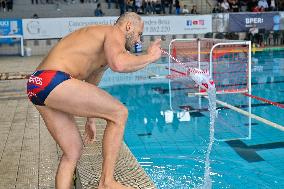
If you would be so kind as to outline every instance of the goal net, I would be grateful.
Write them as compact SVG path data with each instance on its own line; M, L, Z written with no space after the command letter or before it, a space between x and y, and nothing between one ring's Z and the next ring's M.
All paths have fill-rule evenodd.
M169 46L169 53L173 58L169 58L168 68L170 79L169 81L170 95L170 105L173 110L182 110L201 113L206 113L208 106L208 101L200 96L202 94L206 94L206 90L199 87L187 74L189 68L198 68L209 75L213 79L216 88L217 98L218 99L233 106L248 112L251 112L251 106L250 99L240 93L251 93L251 44L247 41L233 41L214 39L174 39ZM230 139L250 138L251 118L239 114L229 108L219 104L217 108L219 112L219 116L216 121L216 138L229 140ZM237 123L230 123L231 118L232 119L242 120Z
M169 48L169 53L178 60L184 64L182 65L171 59L169 59L169 75L177 78L182 77L182 73L186 73L188 68L199 68L208 72L215 83L217 93L237 93L248 92L250 89L250 61L251 57L250 52L250 42L244 41L224 41L213 39L176 39L171 42ZM187 83L188 87L191 88L191 93L204 92L192 81Z
M2 35L4 36L0 36L0 56L15 55L25 56L24 55L24 51L23 36L21 35Z

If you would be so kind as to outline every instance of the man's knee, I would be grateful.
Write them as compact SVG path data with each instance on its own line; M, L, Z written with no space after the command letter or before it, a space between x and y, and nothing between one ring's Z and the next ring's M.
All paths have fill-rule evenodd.
M121 108L119 112L121 112L118 114L122 115L120 116L126 120L128 117L128 111L127 107L123 106L121 106Z
M116 107L116 110L113 116L114 116L114 120L112 121L116 122L120 122L118 124L124 125L128 117L128 110L124 105L120 105Z
M71 151L67 152L64 153L65 158L69 161L76 163L80 158L82 154L83 150L83 146L82 144L78 145L74 145L74 147L71 143L72 147L73 147Z

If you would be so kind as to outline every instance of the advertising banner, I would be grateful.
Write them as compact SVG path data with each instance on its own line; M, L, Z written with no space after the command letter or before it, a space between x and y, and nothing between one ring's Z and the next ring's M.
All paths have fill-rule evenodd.
M1 36L16 35L21 35L23 34L22 29L22 20L20 19L0 19L0 34ZM10 44L18 41L20 39L6 38L1 38L0 40L0 44L6 43Z
M228 31L229 17L229 13L215 13L217 14L212 14L212 28L213 32L226 32Z
M254 24L257 28L262 29L269 30L269 31L273 30L275 31L280 29L280 16L278 12L270 12L268 13L242 13L230 14L229 17L229 31L232 32L244 32L249 31L249 30Z
M23 29L24 39L38 39L57 38L61 38L74 31L82 27L95 24L95 25L104 24L114 24L118 17L83 17L81 18L53 18L31 19L23 19ZM198 15L196 16L146 16L141 18L144 20L144 31L143 35L148 35L189 34L199 34L203 33L212 32L212 15Z
M144 34L147 35L163 35L190 34L200 34L205 33L212 32L212 15L197 15L195 16L159 16L147 17L143 17L143 19L145 23L144 30Z
M83 18L53 18L31 19L23 19L23 31L24 39L40 39L57 38L61 38L74 31L82 27L90 25L103 24L113 24L117 18L115 17L95 17L97 18L89 17L85 17Z

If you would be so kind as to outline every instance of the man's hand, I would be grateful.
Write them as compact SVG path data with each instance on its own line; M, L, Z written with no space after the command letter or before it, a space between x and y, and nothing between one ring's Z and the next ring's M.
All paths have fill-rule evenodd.
M160 58L162 53L161 50L161 39L158 39L156 40L152 43L151 44L148 48L147 50L147 54L150 55L150 56L152 60L152 62L154 62Z
M96 129L95 118L87 118L87 120L85 126L84 141L85 146L86 144L90 144L94 142L96 138Z

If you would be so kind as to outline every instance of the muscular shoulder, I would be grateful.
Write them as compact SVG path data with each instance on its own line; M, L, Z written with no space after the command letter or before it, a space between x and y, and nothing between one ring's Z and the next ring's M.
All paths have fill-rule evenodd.
M79 38L82 40L83 39L87 39L89 40L96 39L96 40L103 37L112 30L112 26L108 25L92 25L90 26L84 27L77 30L64 37L62 41L67 41L71 40L73 41L76 37L76 39Z
M113 27L114 26L106 25L93 25L81 29L76 32L76 34L82 37L86 37L91 39L95 39L104 38L105 36L106 35L112 31Z
M82 46L86 47L91 48L94 46L98 46L103 44L106 35L112 30L112 26L104 25L91 25L93 26L89 26L79 29L63 38L57 45L58 48L66 48L70 49L70 47L75 48L81 48Z
M119 44L123 46L124 48L125 41L125 37L123 33L119 28L115 26L111 26L111 28L109 29L105 35L105 43L108 45L112 46L114 44Z
M91 25L93 26L89 26L85 28L88 32L94 33L98 34L97 33L105 34L111 32L113 30L113 26L109 25Z

